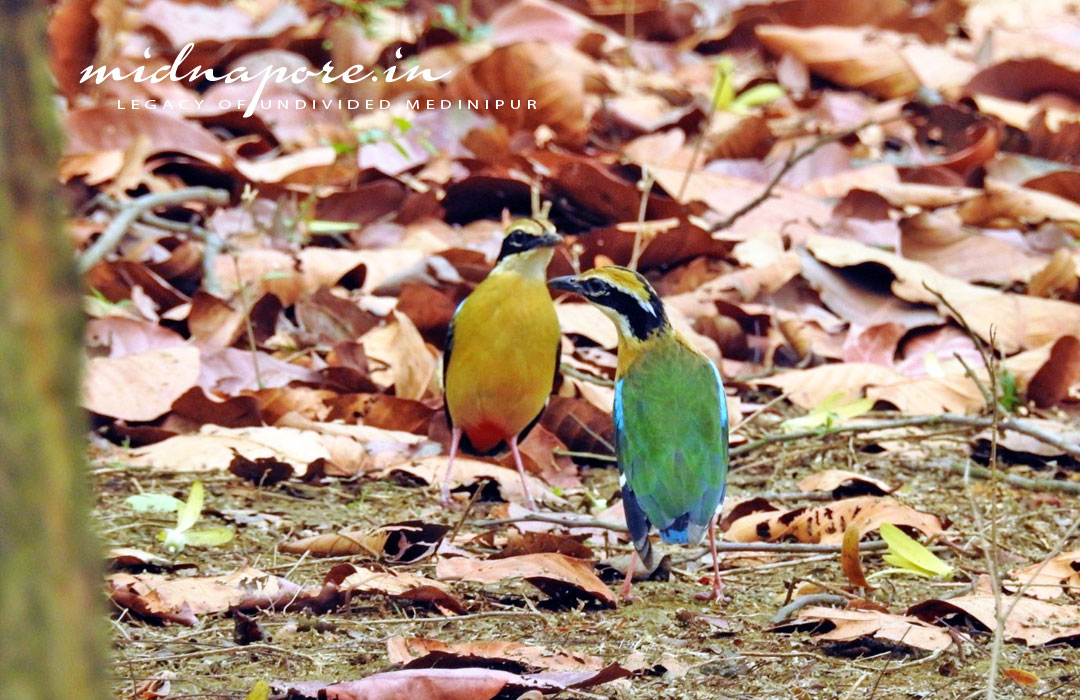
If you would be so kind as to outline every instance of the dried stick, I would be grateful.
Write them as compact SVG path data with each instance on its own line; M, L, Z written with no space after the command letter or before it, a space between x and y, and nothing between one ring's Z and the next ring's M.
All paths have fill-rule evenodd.
M190 201L204 201L212 204L223 205L229 203L230 195L227 191L204 187L191 187L172 191L144 195L127 204L121 212L116 216L103 233L78 259L78 269L80 273L85 273L106 257L119 243L129 228L147 211L158 206L181 204Z
M1011 474L1001 474L1000 478L1014 487L1042 491L1056 491L1080 495L1080 483L1050 479L1034 479ZM967 474L971 476L988 479L992 476L991 470L971 464L954 463L949 463L948 467L951 471L962 475Z
M844 131L823 135L810 145L800 150L793 146L779 170L758 195L721 221L710 227L709 233L715 233L727 228L759 206L771 197L775 189L794 166L820 149L825 146L853 135L868 127L894 121L900 117L887 120L869 120Z
M995 421L986 417L943 413L933 415L913 416L844 425L825 428L772 434L733 448L729 452L730 458L738 457L770 444L777 444L809 438L821 438L837 434L873 432L904 427L947 425L957 425L975 428L992 428ZM998 420L997 427L1002 430L1009 430L1030 436L1046 444L1053 446L1074 457L1080 458L1080 446L1045 431L1021 419L1009 419ZM611 455L565 451L558 451L562 454L614 462L615 458ZM1016 481L1019 486L1024 481Z

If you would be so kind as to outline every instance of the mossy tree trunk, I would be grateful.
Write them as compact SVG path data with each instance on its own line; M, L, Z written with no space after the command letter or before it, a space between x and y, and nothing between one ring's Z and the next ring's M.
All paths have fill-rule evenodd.
M50 79L46 71L45 4L29 0L0 0L0 698L27 700L97 700L104 697L100 579L100 553L88 527L86 473L84 465L85 420L79 407L81 322L79 282L74 271L71 247L63 229L63 205L54 186L60 139Z

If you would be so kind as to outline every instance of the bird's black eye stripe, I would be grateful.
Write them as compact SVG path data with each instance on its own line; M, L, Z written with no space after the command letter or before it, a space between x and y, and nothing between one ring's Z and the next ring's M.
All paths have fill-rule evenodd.
M617 288L611 288L605 285L605 293L599 298L590 294L594 300L620 313L626 320L634 336L643 340L649 336L652 332L664 325L666 318L663 307L658 297L651 295L648 302L649 310L642 306L641 302L636 296Z

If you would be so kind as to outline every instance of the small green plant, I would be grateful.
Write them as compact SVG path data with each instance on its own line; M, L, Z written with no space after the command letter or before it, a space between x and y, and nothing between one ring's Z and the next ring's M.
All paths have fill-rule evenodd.
M998 400L999 404L1004 411L1008 413L1013 413L1021 403L1015 374L1007 369L1003 369L999 371L998 380L999 395Z
M386 18L385 11L392 9L400 9L404 7L406 0L330 0L334 3L353 13L356 20L369 38L378 38L381 34L383 22Z
M714 101L713 108L738 114L747 114L752 108L767 104L785 96L786 92L781 86L775 83L762 83L754 86L740 93L736 93L734 82L735 61L727 56L722 56L718 62L714 76Z
M476 42L487 38L493 32L493 27L488 24L475 25L470 21L468 7L469 3L463 1L461 10L449 4L439 4L435 8L438 17L432 21L432 27L447 29L461 40L465 42Z
M190 530L200 519L205 496L203 486L200 481L195 481L192 485L187 501L177 507L178 514L176 527L163 529L157 536L169 554L176 554L184 550L186 546L206 547L223 545L231 541L235 535L229 527L221 527L198 530Z

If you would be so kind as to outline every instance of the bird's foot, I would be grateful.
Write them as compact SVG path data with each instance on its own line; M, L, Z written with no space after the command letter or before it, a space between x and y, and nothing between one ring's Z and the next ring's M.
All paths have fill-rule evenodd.
M710 602L716 602L724 605L732 600L729 596L724 595L723 591L725 587L721 580L711 587L711 591L695 594L695 599Z
M636 603L640 603L642 599L638 596L632 594L628 592L623 592L625 593L620 593L619 600L622 604L627 605Z
M459 509L461 505L452 495L448 488L443 488L440 493L440 503L444 508L451 509Z

